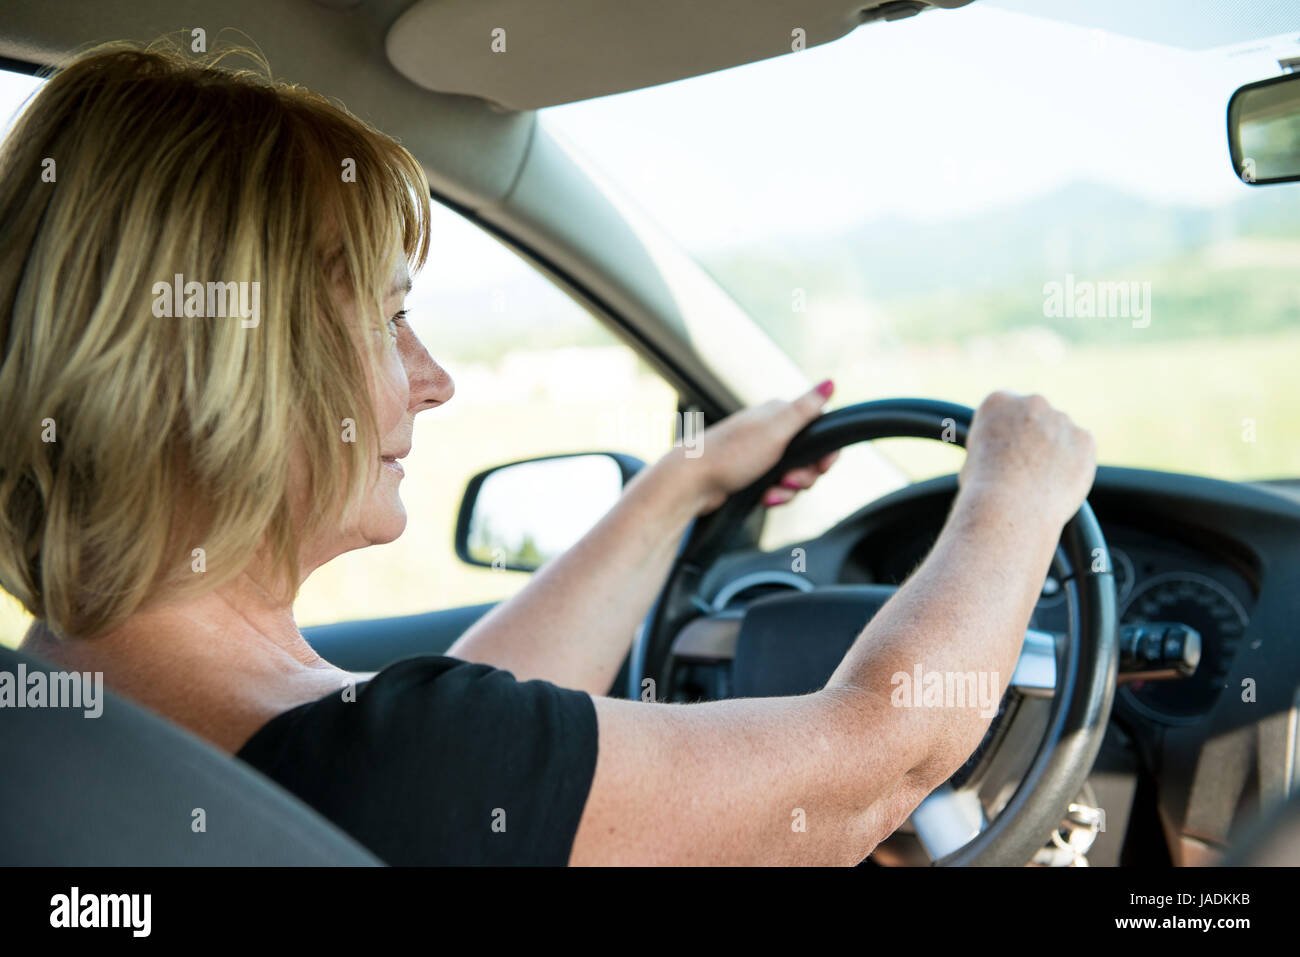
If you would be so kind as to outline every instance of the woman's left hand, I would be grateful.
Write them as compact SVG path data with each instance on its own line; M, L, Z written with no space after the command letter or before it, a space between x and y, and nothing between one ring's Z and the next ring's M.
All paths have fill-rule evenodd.
M596 695L606 695L627 655L631 637L642 623L678 553L682 532L693 517L718 508L728 497L761 477L778 462L794 435L817 417L833 390L829 380L793 401L775 400L735 413L699 434L689 450L680 445L633 479L613 508L575 545L546 564L520 593L499 604L459 638L446 654L508 669L519 680L539 678ZM836 458L832 453L813 465L789 471L765 497L768 505L787 503L799 490L811 486Z
M793 401L774 400L734 413L704 431L701 437L699 458L690 461L690 465L700 469L702 504L700 515L716 509L733 493L741 490L763 475L779 461L790 441L801 429L818 417L833 391L833 382L828 379ZM763 504L773 506L787 503L801 490L811 487L839 456L834 451L813 464L789 471L764 495Z

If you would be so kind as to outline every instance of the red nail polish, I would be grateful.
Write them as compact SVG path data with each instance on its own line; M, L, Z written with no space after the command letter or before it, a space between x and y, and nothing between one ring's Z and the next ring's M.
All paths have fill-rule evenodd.
M825 398L829 398L834 390L834 385L832 379L827 379L816 386L816 391Z
M785 488L797 491L802 490L802 486L796 482L787 478L783 478L779 484Z
M766 506L772 506L780 504L783 500L779 493L775 492L770 492L765 495L762 503Z

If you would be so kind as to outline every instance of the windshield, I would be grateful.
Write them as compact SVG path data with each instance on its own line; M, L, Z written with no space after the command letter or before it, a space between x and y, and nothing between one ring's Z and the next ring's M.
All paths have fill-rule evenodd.
M895 395L922 395L974 404L995 388L1042 393L1095 433L1101 462L1246 480L1300 475L1300 418L1291 413L1296 357L1300 352L1300 186L1252 188L1237 181L1228 159L1224 119L1227 100L1239 85L1281 72L1278 61L1300 55L1295 35L1193 52L979 5L857 30L842 40L779 58L651 89L545 110L542 119L582 151L704 265L813 379L835 378L837 404ZM942 446L903 440L885 449L913 479L957 467Z

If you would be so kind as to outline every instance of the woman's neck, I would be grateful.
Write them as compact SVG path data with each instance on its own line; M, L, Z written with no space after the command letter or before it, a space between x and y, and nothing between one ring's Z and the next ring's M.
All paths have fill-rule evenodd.
M159 713L233 753L261 726L279 713L350 685L355 677L321 659L296 627L290 603L277 601L249 577L243 576L195 599L158 606L136 613L119 627L93 638L62 638L40 623L32 625L21 648L67 670L103 672L105 683L115 691Z

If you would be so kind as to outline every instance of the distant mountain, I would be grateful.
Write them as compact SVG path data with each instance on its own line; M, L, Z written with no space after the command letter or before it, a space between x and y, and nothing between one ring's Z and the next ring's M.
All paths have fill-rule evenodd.
M811 283L825 293L887 299L961 290L991 289L1031 280L1039 282L1070 272L1080 276L1114 273L1117 280L1126 267L1170 259L1225 239L1243 235L1300 237L1300 187L1272 187L1266 203L1251 195L1219 209L1160 205L1096 183L1077 183L1011 207L941 222L922 222L885 217L832 237L739 247L707 258L706 267L741 298L764 289L785 304L791 287Z
M757 242L708 257L703 264L796 360L813 367L840 347L825 325L861 322L857 335L871 335L872 317L885 311L891 336L918 342L950 341L1043 323L1043 284L1073 274L1078 280L1151 282L1154 299L1166 321L1142 335L1159 338L1260 331L1300 323L1300 186L1262 187L1219 209L1161 205L1092 183L1077 183L1015 206L941 222L916 222L889 216L817 241ZM1052 324L1066 338L1079 340L1114 335L1114 327L1098 323ZM806 315L791 307L795 289L810 303ZM829 302L835 316L814 315Z

